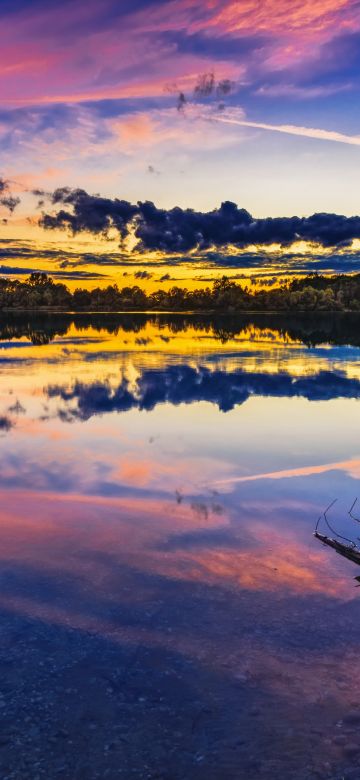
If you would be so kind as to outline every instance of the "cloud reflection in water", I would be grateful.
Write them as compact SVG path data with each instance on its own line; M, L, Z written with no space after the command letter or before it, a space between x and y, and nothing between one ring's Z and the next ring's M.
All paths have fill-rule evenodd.
M357 567L312 542L313 521L335 491L346 501L356 493L359 458L357 412L360 384L356 338L338 327L332 344L320 341L310 348L284 330L248 324L224 338L224 329L152 320L133 329L61 324L50 339L46 325L9 323L3 333L8 358L0 377L0 410L14 426L3 434L0 449L0 607L4 615L27 619L51 632L74 632L83 642L105 640L115 653L150 664L146 678L153 717L159 716L157 698L161 685L155 673L156 663L171 674L179 667L190 688L189 701L201 701L200 711L210 708L206 729L220 728L236 743L238 728L271 765L283 744L287 744L286 759L303 768L317 763L318 737L313 745L312 729L321 721L325 737L351 704L359 643L358 591L352 586ZM341 764L341 750L335 743L327 749L334 767ZM176 705L185 707L188 722L193 722L184 686ZM233 727L223 719L223 697L233 713ZM249 769L246 756L235 751L238 766ZM289 722L297 734L296 746L290 742ZM124 696L130 690L128 678L120 684ZM103 660L110 650L102 648Z

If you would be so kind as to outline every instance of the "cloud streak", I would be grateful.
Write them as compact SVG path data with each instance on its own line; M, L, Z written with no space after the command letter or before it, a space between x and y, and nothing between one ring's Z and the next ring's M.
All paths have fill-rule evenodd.
M70 279L79 280L84 280L101 279L106 278L106 275L101 273L83 270L66 271L64 270L52 270L50 275L54 278L72 280ZM34 268L15 266L6 266L0 264L0 277L5 276L27 276L36 273L43 273L39 268Z
M327 130L319 128L315 128L285 124L279 125L242 119L236 119L231 117L221 116L213 116L211 120L224 124L233 125L263 130L297 136L323 141L339 143L357 146L360 146L360 135L348 135L340 132Z
M339 470L344 471L354 478L359 480L360 474L360 458L355 459L324 464L276 471L230 478L216 481L216 485L223 485L256 481L261 480L277 480L287 478L293 478L323 474L335 470Z

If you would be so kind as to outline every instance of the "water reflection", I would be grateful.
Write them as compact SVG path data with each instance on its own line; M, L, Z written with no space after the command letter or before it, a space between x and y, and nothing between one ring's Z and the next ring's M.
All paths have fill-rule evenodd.
M243 335L247 338L253 339L260 335L273 341L282 340L287 342L296 341L311 347L325 343L360 346L359 326L360 322L360 314L352 313L325 313L317 312L313 314L253 313L233 316L229 315L184 314L98 313L25 313L9 311L6 315L0 313L0 339L4 341L25 337L35 344L47 344L55 339L73 332L75 328L79 336L83 331L106 332L113 337L122 334L138 334L145 330L148 324L164 334L164 340L185 331L199 336L205 333L222 343Z
M130 382L125 376L117 386L112 387L110 383L96 381L90 384L86 384L76 381L72 388L50 385L47 389L48 398L60 398L64 403L65 408L60 413L64 419L72 420L76 417L85 420L93 415L116 411L123 412L134 408L151 411L159 404L168 403L175 405L205 401L216 405L220 411L227 412L248 400L251 396L296 397L301 397L311 400L327 400L339 398L360 398L360 380L348 378L344 375L324 371L312 376L297 378L285 373L270 374L235 371L230 372L213 370L204 367L176 366L172 365L163 371L155 370L143 371L131 389Z
M5 776L17 765L20 744L27 755L25 769L34 777L37 761L47 777L116 777L183 778L272 778L339 777L357 768L358 651L360 632L356 565L322 546L311 536L318 513L334 497L341 497L336 523L344 529L342 507L353 503L360 473L358 402L360 385L357 318L288 320L260 317L225 324L198 317L65 315L58 318L9 315L1 324L0 415L0 670L8 681L2 726L9 737L0 765ZM29 742L29 717L35 731Z

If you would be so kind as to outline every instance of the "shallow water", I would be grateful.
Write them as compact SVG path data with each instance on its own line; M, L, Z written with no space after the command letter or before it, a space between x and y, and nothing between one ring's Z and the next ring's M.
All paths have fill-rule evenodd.
M253 318L212 320L192 316L91 315L10 315L0 321L0 673L0 773L3 778L155 778L159 780L265 778L356 778L360 777L359 614L358 567L317 542L312 534L317 517L332 499L339 498L330 515L335 528L356 538L360 528L346 514L360 488L360 317Z

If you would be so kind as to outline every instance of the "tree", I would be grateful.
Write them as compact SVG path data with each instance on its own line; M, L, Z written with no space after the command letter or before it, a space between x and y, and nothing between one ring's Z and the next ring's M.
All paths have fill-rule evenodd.
M43 287L47 285L53 285L53 280L44 272L34 272L28 277L27 282L31 287Z

